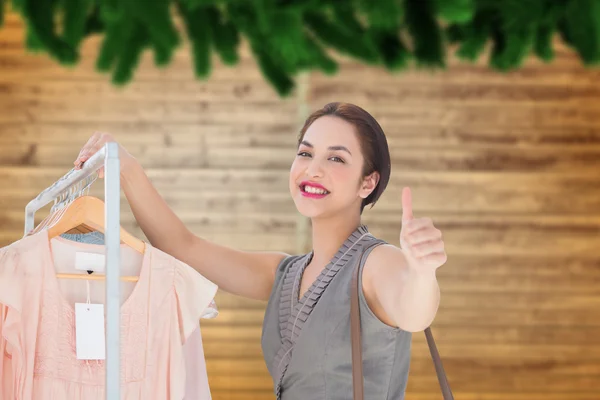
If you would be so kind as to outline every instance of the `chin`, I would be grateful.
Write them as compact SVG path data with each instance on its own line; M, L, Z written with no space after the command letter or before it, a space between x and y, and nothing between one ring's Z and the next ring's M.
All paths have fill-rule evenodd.
M305 207L300 206L299 208L298 204L296 207L299 213L303 216L307 218L311 218L311 219L322 216L324 212L320 209L315 208L317 207Z
M293 198L297 211L302 215L307 218L320 218L330 214L332 204L322 201L317 201L309 199L304 197L301 193L297 192Z
M294 201L296 208L299 213L305 217L309 218L313 218L318 216L323 213L323 207L318 206L313 204L308 204L301 199L298 201Z

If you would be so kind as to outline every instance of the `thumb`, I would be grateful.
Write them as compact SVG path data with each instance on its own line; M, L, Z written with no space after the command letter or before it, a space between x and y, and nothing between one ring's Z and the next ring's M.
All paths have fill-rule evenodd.
M413 219L412 204L412 198L411 191L409 187L404 187L402 193L402 221L407 221Z

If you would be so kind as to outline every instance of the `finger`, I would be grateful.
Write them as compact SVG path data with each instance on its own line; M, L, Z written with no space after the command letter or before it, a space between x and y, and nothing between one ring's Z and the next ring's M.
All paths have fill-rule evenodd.
M97 146L101 141L103 134L97 131L88 141L86 144L81 150L76 162L79 166L89 159L97 150Z
M403 209L402 217L402 221L406 221L411 220L413 219L412 204L412 199L411 192L409 187L404 187L402 193L402 211Z
M442 241L438 240L434 240L412 246L411 245L411 250L415 255L419 257L423 257L434 253L443 252L444 250L444 245Z
M414 245L427 242L433 240L437 240L441 239L442 235L440 230L436 228L432 227L427 227L411 233L406 236L406 240L409 244Z
M82 147L78 155L78 159L79 159L91 149L100 138L101 138L102 134L101 132L94 132L94 133Z
M425 262L426 265L438 267L446 263L447 261L447 254L444 252L437 252L421 257L416 257L421 261Z
M94 132L93 134L84 145L80 151L79 155L83 154L99 140L101 136L101 132Z
M428 217L423 217L421 218L413 219L405 222L404 234L409 235L421 230L434 227L432 219Z

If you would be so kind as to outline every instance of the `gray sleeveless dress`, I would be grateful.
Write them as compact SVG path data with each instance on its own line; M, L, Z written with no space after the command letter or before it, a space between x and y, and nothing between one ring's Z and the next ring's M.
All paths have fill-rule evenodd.
M313 252L303 255L292 255L285 258L279 265L271 295L266 309L261 340L263 353L269 372L273 379L277 400L305 400L309 399L344 400L352 399L352 376L350 318L350 292L352 273L364 252L360 268L362 269L367 255L373 248L385 242L372 236L365 225L360 225L346 240L303 297L299 299L299 288L303 271L312 258ZM398 328L391 327L379 320L367 305L359 280L365 400L400 400L404 398L409 369L412 333Z

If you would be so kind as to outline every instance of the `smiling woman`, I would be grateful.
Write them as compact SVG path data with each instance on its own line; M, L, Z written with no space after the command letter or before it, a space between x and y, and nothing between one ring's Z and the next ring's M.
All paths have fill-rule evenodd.
M360 221L365 206L376 203L388 184L391 166L387 140L381 127L369 113L354 104L330 103L313 113L306 121L298 138L298 148L289 173L289 190L298 211L312 221L312 249L308 254L294 255L270 251L253 252L234 249L196 236L185 226L155 189L138 162L122 148L122 185L137 221L152 245L189 265L222 289L235 295L268 301L264 317L261 341L264 359L272 377L277 398L283 400L315 399L346 400L353 396L353 359L351 337L350 287L355 270L357 275L364 376L364 399L403 398L407 384L411 350L412 333L426 328L435 316L439 299L439 290L434 271L445 257L439 230L435 229L430 219L412 219L410 192L403 203L406 219L401 236L402 249L373 236ZM83 148L74 162L77 168L108 141L115 141L110 134L96 133Z
M312 251L305 255L287 256L278 265L263 324L262 349L279 399L292 400L307 399L400 399L404 397L408 377L412 332L424 329L433 318L439 299L439 290L433 268L422 268L422 259L411 258L400 249L373 236L360 221L365 206L376 203L388 184L391 166L387 140L381 127L369 113L356 105L336 102L326 105L309 116L299 134L297 154L290 169L289 189L298 211L312 222ZM353 354L351 339L350 286L355 270L357 275L362 346ZM437 232L429 221L415 220L412 224L421 236L418 243L424 246L424 256L434 249L443 251L443 243L430 235ZM363 373L355 377L353 373L358 365L364 366ZM407 226L411 207L406 196ZM362 354L362 362L355 364L355 354ZM364 380L364 391L353 385Z

